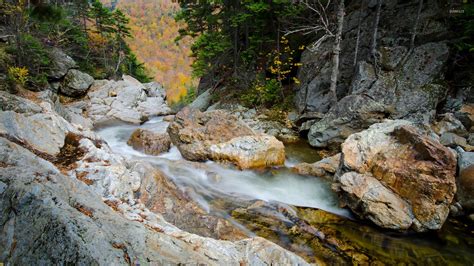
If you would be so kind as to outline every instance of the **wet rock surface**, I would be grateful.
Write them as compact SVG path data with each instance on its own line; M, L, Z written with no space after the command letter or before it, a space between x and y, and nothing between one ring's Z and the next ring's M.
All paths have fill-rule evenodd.
M167 133L155 133L148 130L140 129L136 129L132 134L127 142L128 145L132 146L135 150L142 151L147 154L152 155L157 155L161 153L166 152L170 149L171 143L171 139Z
M299 174L304 175L310 175L327 179L332 180L335 174L339 167L341 158L341 154L336 154L336 155L329 157L323 159L317 162L313 163L301 163L294 166L292 170Z

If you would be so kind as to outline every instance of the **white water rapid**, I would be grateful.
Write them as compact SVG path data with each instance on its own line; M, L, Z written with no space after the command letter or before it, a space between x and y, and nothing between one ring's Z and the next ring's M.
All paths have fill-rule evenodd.
M168 125L161 117L156 117L140 126L132 125L116 125L98 129L98 133L109 145L114 152L131 159L145 160L153 163L206 210L210 212L208 201L213 199L225 197L229 199L250 200L262 200L270 202L277 202L295 206L318 208L326 211L345 216L350 216L347 211L338 207L337 198L331 190L328 182L320 178L303 176L292 173L285 167L263 171L246 170L242 171L227 165L214 162L198 163L188 162L182 158L177 148L173 146L169 152L158 156L150 156L135 150L126 143L132 132L139 127L157 132L165 132ZM287 153L287 166L293 165L299 161Z

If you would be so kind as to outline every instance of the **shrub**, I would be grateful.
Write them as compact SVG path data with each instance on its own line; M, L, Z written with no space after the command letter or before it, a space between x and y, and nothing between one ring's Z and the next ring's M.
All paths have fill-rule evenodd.
M281 94L282 88L281 84L278 80L273 78L271 79L262 79L261 77L256 79L256 80L248 90L242 94L241 99L245 105L253 107L264 105L269 106L276 104L281 98Z
M9 67L8 70L8 79L15 84L23 86L25 85L28 79L29 72L27 68L25 67Z

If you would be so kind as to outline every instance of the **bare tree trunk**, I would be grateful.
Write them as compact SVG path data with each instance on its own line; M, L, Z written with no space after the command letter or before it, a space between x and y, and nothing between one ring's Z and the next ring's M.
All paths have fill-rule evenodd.
M379 21L380 19L381 7L383 0L378 0L377 2L376 15L373 30L372 42L371 47L371 54L373 61L374 68L376 76L377 77L378 77L378 73L377 54L377 37Z
M357 34L356 41L353 64L354 68L356 67L358 59L358 53L360 42L360 37L362 18L362 13L364 9L363 3L364 5L364 0L362 0L361 6L359 11L358 22Z
M423 0L419 0L418 11L417 9L417 14L414 25L413 26L412 34L410 44L410 49L408 50L412 51L414 48L416 35L420 17L423 4Z
M400 61L397 66L397 68L399 68L403 67L410 56L414 50L415 44L416 35L422 8L423 4L423 0L419 0L418 4L417 17L416 15L415 21L413 25L412 32L409 49L408 50Z
M337 101L337 96L336 89L339 71L339 57L341 49L341 43L344 18L345 13L344 0L340 0L337 13L337 30L335 38L333 49L333 56L332 61L333 61L331 77L330 82L330 89L329 89L331 96L331 100L334 105Z

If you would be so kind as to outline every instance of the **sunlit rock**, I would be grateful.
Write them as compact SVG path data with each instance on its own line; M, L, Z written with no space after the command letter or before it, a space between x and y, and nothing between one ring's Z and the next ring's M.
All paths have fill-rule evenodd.
M283 143L272 136L264 136L247 136L234 138L227 142L210 146L211 158L217 161L228 161L237 165L240 169L257 168L283 165L285 160L285 149Z
M128 145L132 146L135 150L142 151L146 154L153 155L157 155L161 153L166 152L170 149L171 141L167 133L156 133L148 130L142 129L136 129L132 134L127 142Z
M342 144L343 162L343 172L355 172L349 176L345 174L339 177L341 200L362 217L369 219L381 227L402 230L411 228L417 231L437 230L444 224L449 212L449 207L456 191L455 177L456 169L456 159L454 153L434 139L422 133L407 121L401 120L388 121L376 124L364 131L352 135ZM391 205L384 203L389 198L398 199L399 204ZM351 193L358 184L363 187L364 193ZM405 215L394 215L400 219L388 219L392 213L398 214L401 210ZM352 182L350 186L343 184L350 180L361 180L365 182ZM388 192L393 193L393 197L388 197ZM380 201L385 205L380 208ZM393 199L387 202L395 203ZM370 191L371 198L367 198Z

